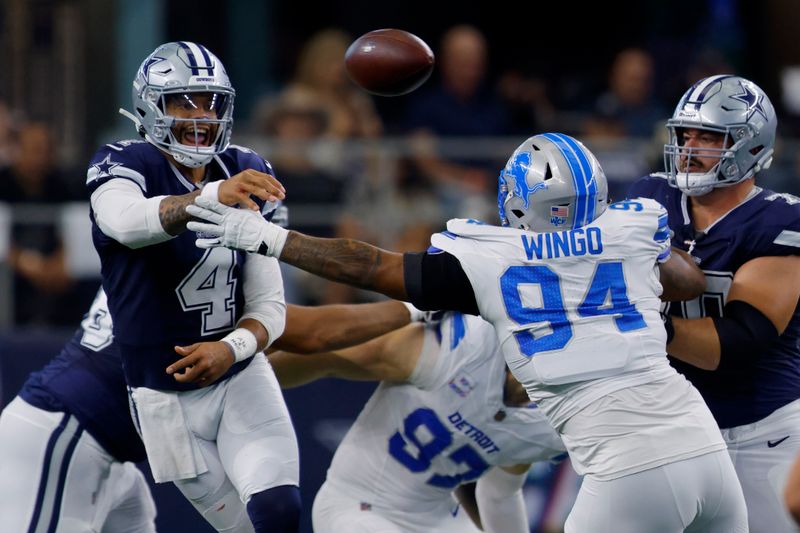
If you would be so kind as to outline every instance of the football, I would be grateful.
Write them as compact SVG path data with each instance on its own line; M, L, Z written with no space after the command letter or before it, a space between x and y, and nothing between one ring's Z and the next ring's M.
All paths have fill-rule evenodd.
M434 65L434 56L430 47L420 38L408 32L397 29L381 29L366 33L352 43L345 54L345 67L350 78L363 89L373 94L383 96L397 96L409 93L417 88L429 78Z

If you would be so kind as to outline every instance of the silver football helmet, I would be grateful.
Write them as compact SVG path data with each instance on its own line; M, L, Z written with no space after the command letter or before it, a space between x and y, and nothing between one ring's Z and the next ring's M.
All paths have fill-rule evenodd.
M761 170L768 168L772 161L776 131L777 120L774 108L764 91L751 81L732 75L716 75L698 81L683 95L667 125L670 139L664 148L665 167L669 184L692 196L707 194L712 188L730 186L752 177ZM724 135L722 149L683 147L683 130L691 128L716 132ZM706 173L689 172L688 159L694 156L719 156L719 163Z
M202 45L185 41L165 43L155 49L142 63L133 82L132 96L133 114L121 108L120 112L135 123L138 132L150 143L173 157L179 164L194 168L207 164L216 155L227 149L232 131L234 91L224 67L219 59ZM167 114L167 103L170 98L182 98L187 106L196 106L192 101L194 93L207 93L210 97L210 112L213 118L179 118ZM172 132L172 127L180 122L190 122L189 127L202 135L195 135L195 144L182 144ZM197 138L212 135L215 128L217 132L209 142L199 142Z
M546 133L531 137L522 143L511 156L499 177L498 204L502 225L539 232L549 232L580 227L592 222L604 212L607 206L607 179L597 159L582 143L567 135L556 133Z

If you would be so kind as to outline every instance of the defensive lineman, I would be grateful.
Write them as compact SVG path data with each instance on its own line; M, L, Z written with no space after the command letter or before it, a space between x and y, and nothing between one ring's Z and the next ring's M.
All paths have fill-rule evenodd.
M411 325L354 348L307 357L278 351L269 357L282 388L300 385L322 377L383 380L336 451L326 479L315 500L312 514L316 533L433 531L452 532L478 531L450 497L456 486L478 479L477 496L484 531L512 533L529 531L521 489L530 463L549 460L564 453L561 440L538 409L530 403L523 389L508 374L491 325L477 317L448 312L440 323L431 326Z

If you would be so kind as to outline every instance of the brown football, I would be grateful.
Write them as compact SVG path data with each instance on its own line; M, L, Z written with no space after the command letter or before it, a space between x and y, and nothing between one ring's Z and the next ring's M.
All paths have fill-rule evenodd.
M348 75L355 83L370 93L382 96L396 96L406 94L414 90L427 80L433 70L434 56L430 48L423 40L408 32L396 29L381 29L366 33L354 41L345 53L345 64Z

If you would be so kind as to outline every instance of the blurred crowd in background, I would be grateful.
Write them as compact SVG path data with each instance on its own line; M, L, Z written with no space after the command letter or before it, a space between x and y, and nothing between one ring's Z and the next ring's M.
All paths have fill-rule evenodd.
M526 137L542 131L559 131L578 136L597 154L609 177L612 197L622 198L630 181L663 168L664 124L682 92L698 79L718 72L745 75L766 89L779 109L777 157L761 184L785 192L800 193L800 53L783 49L784 39L800 30L800 8L787 1L763 2L753 9L743 1L663 2L673 7L621 3L648 15L637 23L595 29L591 10L577 27L564 14L518 11L510 3L504 16L517 20L506 28L482 25L480 8L466 8L447 17L414 19L391 10L383 17L355 16L351 6L337 18L301 3L310 13L268 2L235 2L227 19L257 12L270 18L261 41L273 36L271 60L252 60L253 68L269 68L271 83L249 83L236 46L232 20L227 21L227 41L211 30L218 13L204 10L205 2L6 0L2 9L2 49L9 78L0 83L0 326L75 326L91 300L99 280L99 261L93 256L84 183L86 161L98 144L117 136L134 137L132 128L112 131L117 107L129 107L130 73L108 58L129 55L142 58L159 42L184 39L205 43L226 63L237 93L233 142L253 148L270 160L287 191L290 227L318 236L344 236L365 240L396 251L424 250L431 232L440 230L450 217L468 217L496 223L496 177L509 153ZM362 32L386 26L402 27L425 38L438 58L434 75L419 91L399 98L371 97L348 80L342 59L348 46ZM287 300L304 304L361 301L374 296L287 270ZM148 16L161 22L161 31L134 53L119 51L126 39L99 34L93 16L122 11L114 20ZM63 67L49 86L40 87L48 67L75 60L78 73ZM75 43L69 28L89 28ZM96 49L101 43L115 43L116 53ZM102 98L93 98L98 84L105 89ZM114 35L126 34L119 23ZM638 20L627 13L622 20Z

